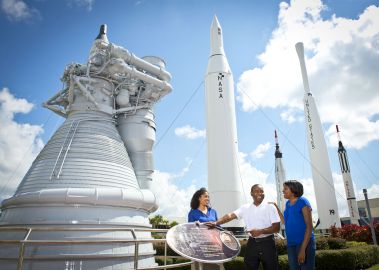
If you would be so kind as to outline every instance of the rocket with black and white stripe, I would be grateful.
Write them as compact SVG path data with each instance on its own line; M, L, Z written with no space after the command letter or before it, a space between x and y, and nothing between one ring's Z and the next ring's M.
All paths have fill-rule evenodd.
M338 138L338 155L344 184L347 200L348 206L351 222L351 224L355 224L359 225L359 213L355 195L353 184L350 172L350 168L348 160L347 153L343 145L340 137L340 133L338 125L336 125L337 134Z
M275 141L276 145L275 154L275 177L276 181L277 199L277 204L280 210L283 212L285 203L282 191L284 182L286 181L286 175L284 167L282 161L282 153L279 146L278 138L276 130L275 131Z

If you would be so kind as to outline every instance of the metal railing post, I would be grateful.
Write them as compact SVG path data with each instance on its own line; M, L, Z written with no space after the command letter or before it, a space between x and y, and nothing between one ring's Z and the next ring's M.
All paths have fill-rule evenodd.
M165 238L165 242L163 243L165 243L164 252L164 264L166 267L167 263L167 241ZM164 269L166 270L166 268Z
M135 235L135 230L133 229L132 228L131 232L135 241L135 245L134 260L134 269L138 269L138 260L139 244L137 240L136 233Z
M25 246L25 242L26 242L32 230L33 229L29 228L24 238L21 242L19 253L19 258L17 268L17 270L22 270L23 266L23 259Z

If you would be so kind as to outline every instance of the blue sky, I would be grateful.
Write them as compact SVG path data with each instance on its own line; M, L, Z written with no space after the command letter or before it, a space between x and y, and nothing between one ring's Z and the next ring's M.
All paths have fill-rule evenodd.
M264 184L267 198L277 198L274 183L274 129L278 129L284 164L288 179L301 179L306 189L306 194L315 206L303 119L302 103L303 91L300 71L294 45L298 41L304 41L310 86L318 106L326 137L340 211L343 216L347 214L344 190L337 155L335 125L339 123L343 142L347 149L357 196L362 198L362 188L368 188L370 197L379 197L379 169L378 165L379 139L379 78L379 0L293 1L239 0L235 1L195 0L148 0L108 1L92 0L42 1L1 0L0 21L1 38L0 63L0 146L0 198L10 197L36 155L62 122L61 118L40 105L62 88L60 78L66 65L72 62L85 63L91 46L101 24L107 23L109 41L126 48L138 56L155 55L164 59L172 76L173 92L162 99L155 107L158 143L154 150L156 172L155 186L161 206L159 213L175 218L187 215L190 197L195 190L207 184L204 101L204 87L203 82L209 54L209 31L213 16L217 15L223 29L225 51L234 75L241 178L246 188L255 183Z

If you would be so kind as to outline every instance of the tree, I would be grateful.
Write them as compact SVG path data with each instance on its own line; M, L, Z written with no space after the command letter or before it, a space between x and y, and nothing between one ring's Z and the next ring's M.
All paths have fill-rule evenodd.
M162 224L163 220L163 217L160 215L155 215L154 217L150 218L149 219L150 224L152 224L153 228L157 228L158 225Z

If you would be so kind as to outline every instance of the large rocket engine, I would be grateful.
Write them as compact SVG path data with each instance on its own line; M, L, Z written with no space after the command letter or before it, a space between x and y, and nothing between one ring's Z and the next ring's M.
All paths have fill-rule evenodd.
M149 228L148 215L157 209L155 196L149 189L153 171L152 147L155 141L155 122L152 108L157 101L172 90L170 83L171 76L165 69L165 63L161 58L149 56L142 59L137 57L124 48L110 43L106 35L106 26L102 25L98 36L94 42L86 65L75 63L67 66L61 79L66 87L44 103L45 107L66 118L65 122L55 133L37 157L22 181L13 197L4 201L0 225L9 227L26 226L38 228L53 226L60 226L64 229L59 232L46 229L31 234L29 238L34 240L63 239L121 239L150 238L150 232L133 232L83 231L82 228L136 228ZM135 254L134 243L111 243L105 245L93 244L72 245L68 244L39 245L27 245L23 251L26 257L44 258L39 260L28 259L23 262L25 269L119 269L134 268L133 262ZM155 267L154 251L151 243L140 243L139 248L138 267ZM0 245L0 257L19 255L19 247L11 245ZM0 235L0 239L20 239L20 233L10 230L6 236ZM9 260L2 264L1 269L16 269L17 260ZM73 259L63 261L56 258L63 254ZM96 259L96 255L111 255L106 259ZM123 254L118 257L112 255Z

